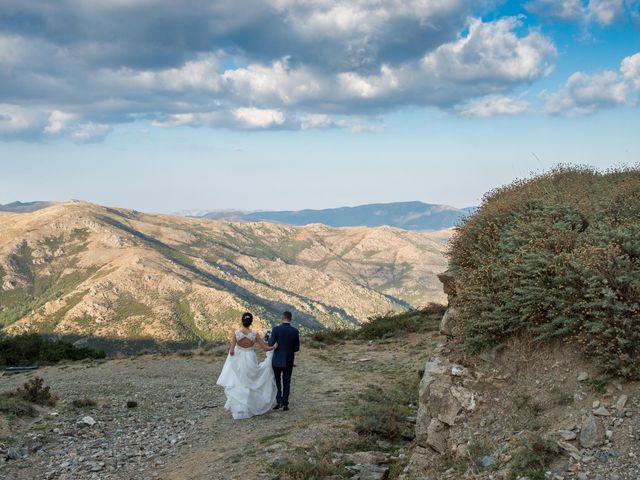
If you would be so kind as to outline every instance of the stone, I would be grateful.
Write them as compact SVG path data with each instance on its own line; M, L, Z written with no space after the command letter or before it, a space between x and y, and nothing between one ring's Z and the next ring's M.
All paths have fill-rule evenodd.
M96 421L90 416L86 416L81 419L81 423L88 426L92 426L96 424Z
M415 436L417 445L424 447L428 446L427 445L427 429L430 422L431 418L427 409L423 407L419 408L415 425Z
M270 451L282 450L284 449L284 445L281 443L276 443L266 447L265 450Z
M450 306L445 312L441 320L440 327L440 331L443 335L452 336L457 336L461 333L461 329L459 325L459 318L458 313L456 308Z
M450 390L452 395L465 410L470 411L475 410L476 406L474 395L471 391L464 387L457 385L453 385Z
M603 444L605 435L604 430L598 419L591 415L589 415L584 421L581 428L579 440L582 447L587 448L593 448Z
M478 463L485 469L490 467L494 465L496 461L496 457L486 455L479 459Z
M138 407L138 402L134 400L128 400L126 403L126 407L129 408L134 408Z
M388 478L390 470L388 466L372 465L357 465L348 468L351 472L355 472L355 475L351 477L354 480L385 480Z
M589 373L583 371L578 374L577 379L580 382L586 381L589 377Z
M447 425L453 425L458 414L462 407L452 393L450 384L443 381L437 381L432 383L427 396L427 402L428 410L432 418L436 418Z
M566 452L575 460L580 460L581 456L580 452L577 447L565 441L560 440L556 442L559 447Z
M353 464L372 465L378 465L385 464L389 462L389 457L385 453L377 451L365 451L361 452L356 452L344 455L343 459Z
M628 400L628 396L622 393L616 402L615 407L618 411L622 411L625 407Z
M451 296L456 296L455 282L455 278L451 271L447 269L447 271L441 273L437 275L439 279L443 285L443 290L446 295Z
M446 426L447 425L434 417L429 424L427 431L427 445L434 449L437 453L443 454L446 452L447 448L448 431Z
M10 460L18 460L27 457L27 454L25 449L13 447L9 447L7 450L6 454L6 458Z
M610 416L610 412L603 406L601 406L599 407L593 411L593 414L599 416Z
M578 435L574 432L570 430L559 430L558 433L563 440L567 441L571 441L576 439Z

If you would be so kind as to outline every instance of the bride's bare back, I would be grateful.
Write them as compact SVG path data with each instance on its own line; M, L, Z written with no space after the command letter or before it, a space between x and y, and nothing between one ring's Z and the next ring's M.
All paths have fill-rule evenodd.
M249 328L242 328L237 330L232 338L231 343L231 352L236 344L243 348L249 348L253 347L256 343L265 351L269 351L273 349L273 347L269 347L260 335L253 331Z

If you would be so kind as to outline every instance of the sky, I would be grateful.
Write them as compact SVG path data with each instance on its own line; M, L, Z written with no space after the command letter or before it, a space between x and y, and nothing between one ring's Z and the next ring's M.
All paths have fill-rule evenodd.
M186 209L300 209L414 200L458 206L477 205L485 191L561 163L585 164L603 168L640 162L640 0L531 0L523 2L492 0L160 0L29 0L3 0L0 4L0 202L77 199L153 212L174 212Z

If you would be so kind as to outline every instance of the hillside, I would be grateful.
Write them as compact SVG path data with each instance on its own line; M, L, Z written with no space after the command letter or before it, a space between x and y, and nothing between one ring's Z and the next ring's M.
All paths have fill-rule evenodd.
M418 231L438 230L452 227L458 224L461 219L473 211L473 208L459 209L445 205L428 204L417 202L401 202L382 204L372 204L357 206L315 210L242 212L238 211L202 211L184 212L188 215L213 219L228 219L238 221L266 221L292 225L305 225L320 223L336 227L355 226L366 226L370 227L387 226Z
M254 311L262 327L278 319L282 310L291 308L302 326L309 329L356 324L373 315L410 308L443 299L436 273L447 268L442 249L449 232L417 233L388 228L333 228L322 225L295 227L266 223L239 223L149 214L76 202L55 205L30 213L0 215L0 322L3 332L13 334L25 331L122 339L151 338L164 341L177 340L222 339L243 310Z

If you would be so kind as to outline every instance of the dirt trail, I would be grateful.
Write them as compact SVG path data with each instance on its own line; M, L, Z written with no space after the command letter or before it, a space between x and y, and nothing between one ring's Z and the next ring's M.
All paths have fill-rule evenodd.
M220 406L198 426L196 435L200 440L199 444L184 452L180 459L161 474L161 478L169 480L253 478L265 469L270 458L291 446L289 436L304 436L304 431L310 429L309 435L314 436L342 422L342 407L365 383L375 381L373 372L360 376L355 383L351 370L340 368L321 353L306 349L297 359L297 367L294 374L291 401L291 410L287 412L278 411L243 421L234 421L228 412L222 408L226 399L221 389L214 390L215 402ZM282 445L283 448L269 449L271 445ZM220 365L216 365L216 375L220 369Z

